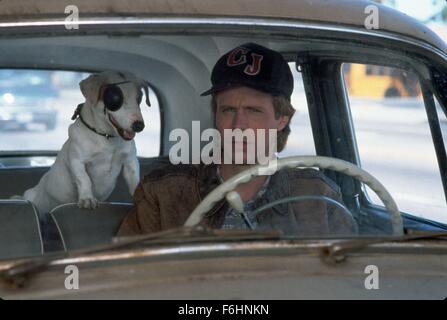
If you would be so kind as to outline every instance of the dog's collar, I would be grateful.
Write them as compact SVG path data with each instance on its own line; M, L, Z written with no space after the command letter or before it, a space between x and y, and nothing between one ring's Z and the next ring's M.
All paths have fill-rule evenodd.
M97 134L106 138L107 139L116 137L115 136L110 134L98 132L98 131L87 123L83 118L81 114L81 110L84 105L84 103L82 103L78 105L71 119L72 120L79 118L84 125L90 130Z

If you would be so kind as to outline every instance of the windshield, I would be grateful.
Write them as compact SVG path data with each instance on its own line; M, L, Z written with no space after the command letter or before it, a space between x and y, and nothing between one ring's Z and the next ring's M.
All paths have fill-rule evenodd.
M136 239L187 226L205 228L206 234L174 233L168 241L163 235L150 244L179 246L190 238L197 242L218 243L223 240L245 242L293 240L344 239L400 237L410 230L443 232L447 220L446 202L437 152L440 137L435 137L426 110L432 106L424 97L419 74L428 68L410 56L401 56L409 64L394 66L398 53L388 53L364 45L369 54L361 64L343 50L345 44L292 40L209 35L145 35L114 38L103 35L41 38L49 56L37 60L40 46L30 47L30 54L0 69L0 130L2 134L0 161L1 188L0 214L0 261L20 258L60 256L106 246L104 250L115 250L113 242L134 239L125 248L145 247L149 242ZM66 62L64 52L74 45L78 56L76 68ZM442 131L446 121L443 104L433 100ZM324 79L331 82L330 87L312 85ZM349 43L353 52L359 44ZM120 48L119 55L110 48Z

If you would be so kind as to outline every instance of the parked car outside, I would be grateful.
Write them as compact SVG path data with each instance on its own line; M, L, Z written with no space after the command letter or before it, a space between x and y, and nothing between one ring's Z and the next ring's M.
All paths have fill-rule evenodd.
M52 71L30 70L8 69L0 69L0 130L9 130L13 129L20 130L26 130L30 124L41 124L45 126L46 130L54 130L56 125L57 113L57 109L54 103L54 99L58 97L58 89L54 86L52 78Z

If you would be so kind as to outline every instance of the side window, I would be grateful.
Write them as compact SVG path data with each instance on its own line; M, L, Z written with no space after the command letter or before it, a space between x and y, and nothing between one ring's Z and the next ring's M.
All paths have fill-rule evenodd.
M296 65L294 62L289 64L294 78L294 90L291 98L291 102L296 111L290 123L291 132L290 132L286 146L283 151L279 153L279 157L301 155L315 155L316 153L309 115L309 113L303 81L301 73L297 72Z
M447 223L447 208L435 151L417 75L408 71L381 66L375 66L360 64L343 64L343 71L344 78L348 93L360 161L363 168L379 179L394 197L400 210L421 217L441 222ZM371 202L382 205L380 201L372 191L366 189L368 195Z
M158 157L160 154L161 126L160 109L159 100L156 95L153 89L149 87L149 96L151 107L149 107L145 104L144 99L141 105L141 109L144 121L145 121L145 126L144 130L136 135L135 140L137 151L137 156L142 157Z
M10 157L14 153L26 152L32 155L34 151L59 151L68 137L68 126L73 122L71 118L77 105L85 100L79 89L79 82L90 74L82 72L22 69L0 69L0 151L9 157L0 158L0 163L4 166L22 165L35 166L45 166L53 164L54 157L43 157L35 156L25 160L20 157ZM141 107L146 124L146 129L135 138L138 150L138 155L143 157L158 156L160 139L160 118L158 100L153 90L150 90L151 109L142 102Z

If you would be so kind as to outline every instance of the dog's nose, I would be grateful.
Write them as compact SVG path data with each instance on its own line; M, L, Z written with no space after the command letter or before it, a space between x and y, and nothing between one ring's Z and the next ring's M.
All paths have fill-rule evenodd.
M135 121L132 125L132 130L135 132L140 132L144 129L145 125L143 121Z

